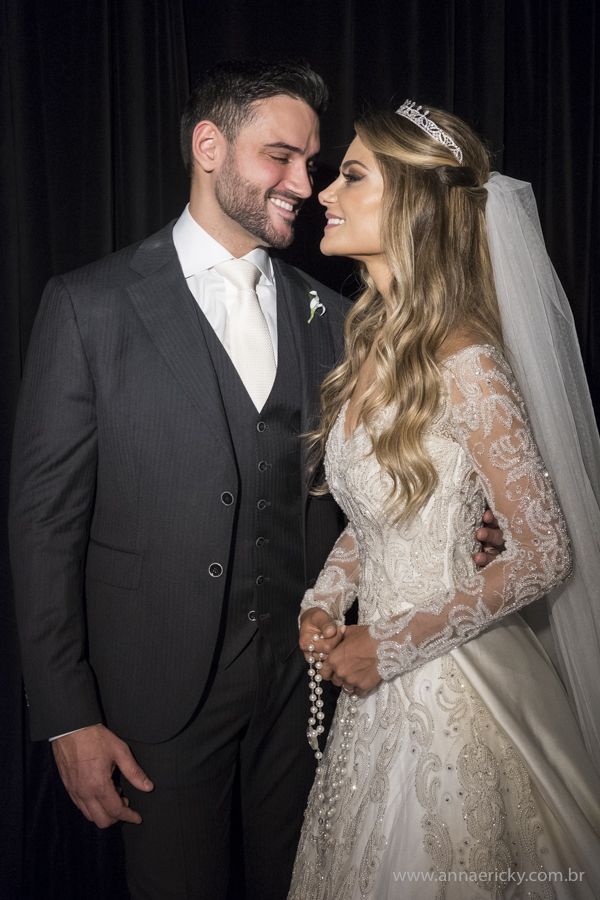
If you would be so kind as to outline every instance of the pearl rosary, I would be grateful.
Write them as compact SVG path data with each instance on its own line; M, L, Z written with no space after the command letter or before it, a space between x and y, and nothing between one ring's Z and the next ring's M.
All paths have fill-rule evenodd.
M310 655L307 659L308 663L310 713L307 730L307 739L317 761L316 788L319 805L318 812L319 838L327 844L333 818L337 811L337 803L340 798L339 792L346 774L347 757L357 709L356 704L359 698L354 692L345 688L347 695L345 715L339 721L342 731L338 752L332 768L333 779L330 784L326 787L320 762L324 756L319 746L319 737L324 731L323 693L321 669L327 654L320 652L317 659L314 655L316 648L314 643L310 643L307 648ZM323 639L322 635L314 635L313 642Z
M310 654L307 660L309 664L308 674L309 678L309 688L310 714L308 721L307 734L309 745L314 752L317 761L321 760L322 753L319 747L318 737L324 732L323 722L324 718L322 693L323 694L321 670L326 654L320 652L318 661L313 655L316 645L312 643L307 646ZM322 635L314 635L314 641L322 640Z
M320 749L318 739L320 735L324 733L323 721L325 717L323 710L324 705L323 698L322 677L320 673L326 654L322 652L319 653L319 659L315 659L314 654L316 650L315 643L310 643L307 648L310 655L307 659L308 663L310 713L306 735L309 745L315 754L315 759L319 762L323 755ZM344 686L343 690L350 695L350 725L356 711L354 707L358 697L353 690ZM316 634L312 637L314 642L324 639L322 634Z

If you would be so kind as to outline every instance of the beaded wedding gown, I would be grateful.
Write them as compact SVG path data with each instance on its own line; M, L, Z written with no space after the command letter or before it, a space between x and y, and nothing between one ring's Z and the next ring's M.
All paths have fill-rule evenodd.
M341 692L329 738L309 799L288 900L473 900L481 898L600 898L600 783L586 752L564 690L548 657L517 611L568 577L571 560L565 525L549 479L535 445L517 385L504 358L492 347L475 345L444 361L445 400L425 443L438 475L438 487L414 520L396 526L385 509L391 481L371 454L368 432L360 424L347 440L344 435L345 405L327 441L326 470L330 489L350 521L331 553L314 589L306 593L302 607L321 606L340 622L356 595L359 599L359 624L368 624L379 645L379 670L385 680L366 697L356 699ZM487 502L497 515L505 535L506 551L480 573L473 564L474 536ZM388 407L375 424L383 429L394 412Z

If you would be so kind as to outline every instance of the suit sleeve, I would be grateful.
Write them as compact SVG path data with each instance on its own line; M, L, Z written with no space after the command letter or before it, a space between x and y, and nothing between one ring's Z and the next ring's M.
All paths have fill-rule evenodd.
M17 619L33 740L39 740L102 721L94 676L86 657L86 636L84 594L84 569L96 480L97 437L94 386L70 297L62 281L54 278L46 287L32 334L17 413L13 446L9 532Z

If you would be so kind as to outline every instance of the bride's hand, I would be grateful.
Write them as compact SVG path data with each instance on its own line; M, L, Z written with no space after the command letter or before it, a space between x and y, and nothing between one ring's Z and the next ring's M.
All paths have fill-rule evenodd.
M315 607L303 613L300 622L299 645L307 660L311 656L317 656L321 653L325 656L338 645L343 638L346 626L338 624L326 611L319 607Z
M321 674L348 692L367 693L377 686L381 680L377 667L378 660L377 653L378 642L369 635L368 626L349 626L345 629L344 638L339 644L328 656L321 670Z

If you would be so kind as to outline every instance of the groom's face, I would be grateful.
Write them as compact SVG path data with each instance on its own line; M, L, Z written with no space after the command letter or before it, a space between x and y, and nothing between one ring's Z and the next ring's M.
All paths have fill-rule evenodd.
M257 102L254 106L255 114L252 120L241 128L234 142L229 145L228 151L215 182L215 195L222 212L239 226L259 244L279 248L287 247L293 240L295 223L302 204L312 193L312 172L313 160L319 149L319 122L316 113L303 101L282 94Z

